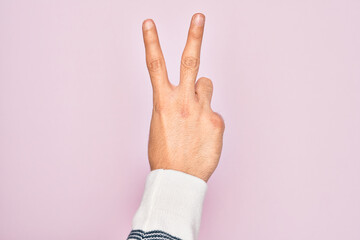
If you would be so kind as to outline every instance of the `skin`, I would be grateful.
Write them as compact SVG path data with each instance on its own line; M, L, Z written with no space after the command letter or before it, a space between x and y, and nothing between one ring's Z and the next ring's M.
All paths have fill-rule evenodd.
M188 34L186 45L181 58L180 71L180 83L176 86L169 81L164 57L161 49L156 27L153 19L146 19L142 26L146 57L146 62L150 77L153 90L153 106L148 145L148 155L151 170L160 169L170 169L180 171L197 177L207 182L217 166L221 155L225 125L222 116L211 109L211 100L213 92L213 85L211 80L205 77L201 77L196 82L200 61L200 54L205 22L205 16L199 12L192 16Z

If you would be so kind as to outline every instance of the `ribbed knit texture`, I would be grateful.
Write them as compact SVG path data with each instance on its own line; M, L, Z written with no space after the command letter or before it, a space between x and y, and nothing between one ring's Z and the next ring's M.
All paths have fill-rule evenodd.
M206 182L201 179L183 172L172 170L158 169L150 172L146 179L145 189L140 206L135 215L133 220L132 227L133 231L129 234L128 239L139 239L160 240L164 239L179 240L196 240L200 226L203 203L207 188Z

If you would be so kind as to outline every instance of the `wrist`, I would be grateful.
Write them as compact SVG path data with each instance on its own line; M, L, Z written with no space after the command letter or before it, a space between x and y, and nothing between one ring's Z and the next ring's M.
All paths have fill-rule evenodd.
M215 165L215 168L211 168L211 171L205 171L201 168L197 168L195 169L173 166L162 166L164 165L158 166L151 166L150 164L151 170L151 171L160 170L160 169L165 170L171 170L183 173L197 178L207 183L212 174L216 167Z

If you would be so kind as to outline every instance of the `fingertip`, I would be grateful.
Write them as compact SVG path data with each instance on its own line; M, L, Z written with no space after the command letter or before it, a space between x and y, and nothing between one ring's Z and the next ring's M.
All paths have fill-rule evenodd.
M192 18L192 22L196 25L199 26L203 26L205 22L205 15L202 13L195 13Z
M200 16L198 17L205 18L205 15L203 13L199 12L195 13L193 15L194 18Z
M152 19L147 19L143 21L142 28L143 30L147 30L151 29L154 25L154 23Z

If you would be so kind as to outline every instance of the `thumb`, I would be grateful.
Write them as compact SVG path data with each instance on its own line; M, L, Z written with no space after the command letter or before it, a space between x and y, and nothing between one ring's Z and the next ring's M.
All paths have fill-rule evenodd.
M209 78L203 77L199 79L198 79L195 86L195 91L201 104L205 104L210 106L212 96L213 92L213 86L212 82Z

